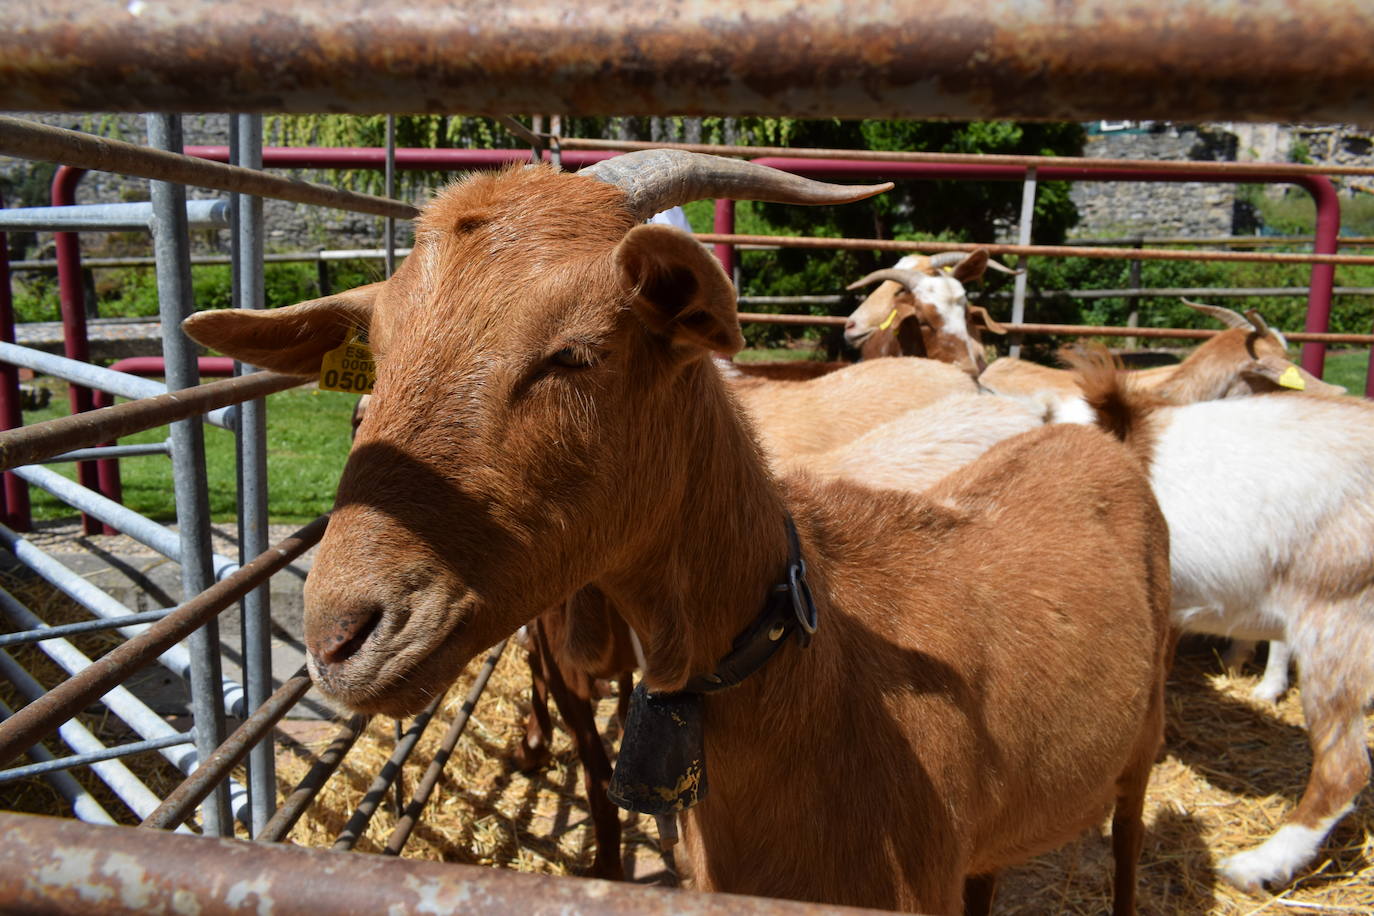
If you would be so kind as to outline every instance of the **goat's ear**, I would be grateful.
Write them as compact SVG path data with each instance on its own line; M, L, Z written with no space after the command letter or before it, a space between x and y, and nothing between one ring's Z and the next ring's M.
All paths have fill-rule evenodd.
M973 282L980 282L987 268L990 253L985 249L979 248L972 252L956 265L952 273L953 278L966 285Z
M373 303L383 283L373 283L342 293L281 308L212 310L195 313L182 323L183 330L197 342L246 363L291 375L310 376L318 374L324 354L346 342L353 334L367 331L370 325Z
M1007 333L1007 329L1001 324L992 318L983 307L975 305L968 305L967 310L968 322L971 327L976 327L996 334L1003 335Z
M614 257L626 286L634 291L633 311L651 332L669 338L674 344L728 354L738 353L744 344L739 324L735 291L720 265L705 247L678 229L660 225L641 225L631 230L615 250Z
M1258 357L1244 371L1245 375L1262 378L1277 387L1314 393L1333 395L1346 393L1346 389L1324 382L1289 360L1278 356L1266 354Z

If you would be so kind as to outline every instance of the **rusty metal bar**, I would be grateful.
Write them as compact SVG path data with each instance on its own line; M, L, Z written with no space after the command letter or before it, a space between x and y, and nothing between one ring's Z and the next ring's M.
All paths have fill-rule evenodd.
M535 916L569 913L610 916L806 916L874 913L854 908L640 886L628 883L520 873L508 870L376 856L341 855L332 851L213 838L183 837L170 833L121 827L97 827L63 819L0 812L0 873L11 878L0 883L0 910L8 914L59 916L131 916L135 914L196 912L202 916L225 916L269 912L277 916L313 916L320 913L520 913Z
M211 383L69 416L22 428L0 432L0 471L38 462L73 449L91 447L107 440L124 436L221 407L284 390L306 383L308 379L268 372L261 372Z
M340 727L334 738L257 836L257 842L279 842L283 840L340 765L349 751L364 731L371 717L363 714L355 714Z
M572 115L781 115L794 117L1089 120L1102 118L1357 123L1368 120L1374 72L1374 10L1351 0L1288 0L1259 4L1235 0L1082 0L1056 4L995 0L934 0L914 5L845 0L800 6L790 0L666 0L653 4L594 3L572 15L541 0L413 0L405 4L364 1L184 0L178 3L93 4L86 0L52 0L10 8L0 40L0 110L135 111L506 113L556 111Z
M410 800L396 824L383 852L388 855L399 855L418 822L427 801L442 776L444 769L465 729L477 701L483 692L508 642L504 639L490 651L476 677L460 709L442 740L441 744Z
M1058 245L1025 245L990 243L879 240L873 239L746 235L737 234L695 233L694 237L704 244L734 244L830 250L862 250L929 253L985 249L995 255L1023 255L1061 257L1078 257L1111 260L1214 261L1347 265L1374 265L1374 255L1353 255L1275 252L1249 252L1206 250L1180 250L1153 248L1129 249Z
M185 638L264 579L283 568L321 538L329 516L321 516L279 543L272 549L198 595L136 637L115 648L85 670L49 691L44 697L29 704L0 725L0 765L5 764L44 738L65 721L126 679L129 673L151 662L166 649Z
M0 117L0 154L200 187L210 188L356 212L411 219L419 212L413 205L308 182L271 176L252 169L233 166L9 117ZM108 110L111 97L91 110Z
M1215 336L1223 331L1210 329L1144 328L1004 322L1003 326L1011 333L1080 336L1134 336L1154 338L1205 339ZM737 315L741 322L768 324L824 326L842 326L848 318L841 316L759 313L741 313ZM1374 346L1374 334L1317 333L1311 332L1283 332L1286 339L1295 342L1315 342L1327 344L1341 343Z
M362 836L380 804L384 801L387 790L399 779L403 766L427 728L435 712L444 699L444 693L433 699L412 721L410 726L398 741L392 755L374 779L360 804L336 839L332 848L337 851L350 851Z
M227 777L234 766L241 762L297 701L309 691L311 682L303 666L278 689L184 780L165 798L160 806L142 821L141 827L167 830L180 826L193 813L196 806L214 791L218 783Z

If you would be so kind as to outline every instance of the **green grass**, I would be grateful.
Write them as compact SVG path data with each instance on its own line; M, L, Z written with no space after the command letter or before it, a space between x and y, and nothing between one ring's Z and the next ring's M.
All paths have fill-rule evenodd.
M312 519L331 508L338 479L350 445L349 417L357 396L311 388L293 389L268 398L269 513L274 523L298 523ZM154 454L120 461L125 505L161 522L175 520L170 458ZM232 520L236 515L236 479L234 437L228 431L207 425L204 430L211 514L216 521ZM47 520L73 516L75 511L37 488L31 488L34 519ZM48 378L41 382L55 391L52 403L46 410L25 413L26 424L68 414L65 385ZM121 444L160 442L169 437L167 426L120 439ZM74 464L50 466L67 477L75 478Z
M1352 350L1350 351L1328 351L1325 362L1323 380L1329 383L1344 386L1350 394L1364 396L1369 359L1369 352L1364 350Z

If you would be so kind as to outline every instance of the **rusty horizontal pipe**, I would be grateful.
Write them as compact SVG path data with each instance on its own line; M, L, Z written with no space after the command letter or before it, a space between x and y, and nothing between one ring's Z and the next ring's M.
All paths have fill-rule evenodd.
M247 194L386 217L413 218L419 210L411 204L334 188L326 185L268 175L263 172L41 124L17 118L0 116L0 155L4 155L181 184Z
M10 6L0 38L0 109L25 111L456 112L491 115L555 111L570 115L782 115L791 117L1092 120L1102 118L1354 123L1368 121L1374 73L1374 10L1357 0L1214 0L1070 0L1058 3L1025 3L1018 0L931 0L917 4L847 0L799 5L792 0L668 0L647 4L602 0L572 9L540 0L411 0L405 4L356 0L237 0L183 0L175 4L51 0Z
M1104 336L1191 339L1202 340L1221 334L1221 330L1169 328L1099 326L1002 322L1008 333L1077 336ZM843 316L797 314L752 313L740 312L738 318L743 323L819 326L843 326L848 319ZM1284 332L1284 337L1293 342L1315 342L1327 344L1353 344L1363 346L1374 346L1374 334L1321 333L1311 332Z
M142 821L141 827L168 830L177 828L193 813L196 806L208 796L248 754L251 750L310 688L311 681L303 666L269 697L266 702L249 717Z
M985 243L883 240L872 239L696 233L694 237L704 244L729 244L828 250L862 250L929 253L983 249L994 255L1017 255L1055 257L1078 257L1107 260L1214 261L1306 264L1357 265L1374 265L1374 255L1355 255L1204 250L1182 250L1155 248L1114 248L1060 245L1028 245Z
M308 524L192 599L136 637L126 641L81 672L55 687L41 698L30 703L0 724L0 766L4 765L44 738L111 689L125 681L131 673L152 662L162 653L191 634L319 541L328 522L327 514Z
M0 432L0 471L41 461L72 450L91 446L215 409L271 394L304 384L309 379L268 372L259 372L71 415L33 425Z
M260 832L255 839L259 842L280 842L285 838L328 780L337 770L372 718L363 714L355 714L343 723L329 744Z
M720 894L707 894L598 880L520 873L515 871L213 838L190 837L125 827L93 826L70 820L0 812L0 875L0 913L54 916L142 916L149 913L197 913L201 916L240 916L269 912L277 916L313 916L319 914L448 913L519 913L537 916L571 913L607 916L804 916L875 913L871 910Z

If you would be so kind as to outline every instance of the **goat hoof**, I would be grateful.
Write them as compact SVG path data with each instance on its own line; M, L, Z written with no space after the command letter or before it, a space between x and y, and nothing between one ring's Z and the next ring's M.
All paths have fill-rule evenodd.
M1225 880L1243 890L1254 892L1262 890L1265 885L1279 886L1287 883L1296 871L1312 859L1326 833L1293 823L1284 826L1262 845L1229 857L1220 864L1219 871Z
M1261 683L1251 691L1250 695L1253 699L1264 702L1275 703L1283 696L1287 689L1286 685L1270 685Z

